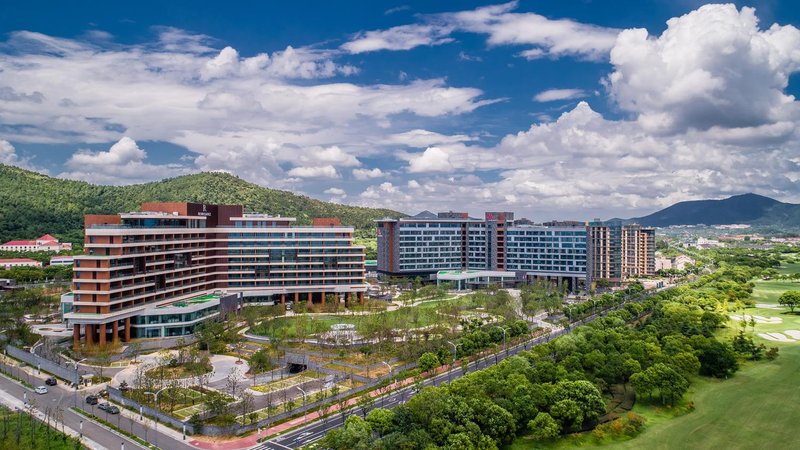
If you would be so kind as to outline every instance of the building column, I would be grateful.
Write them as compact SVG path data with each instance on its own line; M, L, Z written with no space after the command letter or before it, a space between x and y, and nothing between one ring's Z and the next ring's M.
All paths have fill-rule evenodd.
M115 319L112 323L112 343L117 344L119 341L119 321Z
M73 349L75 350L79 350L80 346L80 324L74 324L73 327Z
M295 304L299 303L299 292L295 292L294 295L294 302Z
M312 292L308 292L307 297L308 305L310 305L314 302L312 300L313 298L313 294Z
M326 302L326 293L327 292L323 291L321 293L321 303L324 305Z
M364 302L364 292L359 292L358 295L359 301L362 305Z
M349 292L345 292L344 295L345 305L346 307L350 305L349 304L351 293Z
M283 292L280 297L280 302L282 305L285 304L286 296L285 292L284 294Z
M99 345L103 347L106 343L106 324L104 323L99 325Z
M125 333L125 342L130 342L131 338L131 318L129 317L125 319Z
M84 326L85 340L86 346L92 346L94 343L94 325L92 324L87 324Z

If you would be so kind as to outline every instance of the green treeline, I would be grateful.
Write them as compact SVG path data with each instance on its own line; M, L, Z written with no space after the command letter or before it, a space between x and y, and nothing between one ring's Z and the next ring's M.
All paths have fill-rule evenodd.
M724 266L716 272L702 277L692 284L664 291L577 328L573 332L486 369L474 372L441 387L427 387L405 404L390 411L379 409L371 411L364 420L356 416L348 418L345 427L330 432L322 444L333 449L492 449L510 443L518 436L527 435L534 439L552 439L563 433L592 429L599 433L636 434L645 420L632 412L598 426L606 411L605 397L616 389L636 389L637 401L670 404L680 401L694 377L701 376L725 378L737 370L739 360L757 358L750 345L737 344L740 353L729 343L717 340L713 333L726 322L725 312L747 299L752 291L751 278L761 272L760 268ZM741 334L737 339L750 340Z
M83 243L83 215L88 214L111 214L137 210L142 202L191 202L221 204L243 204L246 211L296 217L299 224L309 224L314 217L339 217L343 223L362 229L374 227L373 219L399 214L390 210L358 207L329 203L283 191L268 189L225 173L200 173L143 184L124 186L100 186L83 182L53 178L38 173L0 164L0 242L15 239L33 239L47 232L66 242Z

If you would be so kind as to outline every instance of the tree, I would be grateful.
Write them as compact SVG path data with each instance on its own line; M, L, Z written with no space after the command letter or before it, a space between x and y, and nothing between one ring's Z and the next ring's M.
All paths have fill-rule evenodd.
M333 430L328 434L322 442L323 447L330 448L334 450L366 450L371 448L372 436L372 429L369 423L360 417L352 415L345 420L344 427Z
M260 349L254 353L250 358L249 363L251 369L253 373L253 384L256 384L257 375L266 371L271 367L270 359L267 353L264 349Z
M726 378L738 370L738 364L733 347L715 340L703 349L698 357L700 361L700 375L710 376L718 378Z
M800 290L792 290L790 291L786 291L781 294L779 298L779 304L783 306L787 306L790 308L790 312L794 313L796 307L800 306Z
M142 347L140 343L136 342L132 342L128 347L128 353L132 356L134 364L136 362L137 358L141 352Z
M578 429L584 421L584 414L577 402L570 399L564 399L554 403L550 409L550 414L560 422L563 428Z
M418 366L422 372L427 372L441 365L439 359L435 354L430 352L426 352L420 356L418 362Z
M254 399L253 395L246 391L241 395L241 399L239 405L241 413L243 417L242 423L245 423L245 421L248 417L249 413L253 411L252 410L254 405Z
M556 438L560 435L561 430L560 425L555 421L551 415L545 412L540 412L534 419L528 422L528 429L530 432L530 436L535 440L544 440Z
M368 413L366 419L374 431L375 431L381 436L388 434L393 428L394 411L383 408L376 408Z

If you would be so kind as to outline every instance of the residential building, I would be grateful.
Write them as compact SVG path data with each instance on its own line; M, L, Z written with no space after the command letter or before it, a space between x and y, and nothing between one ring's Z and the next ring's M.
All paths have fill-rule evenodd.
M530 280L551 280L560 284L566 282L570 290L578 290L583 286L587 275L586 265L587 259L586 225L581 222L548 222L541 225L514 225L506 230L506 251L505 270L517 273L518 277Z
M0 268L8 270L14 267L34 267L41 268L43 263L32 259L26 258L13 258L9 259L0 259Z
M651 275L655 274L655 230L635 224L624 225L620 222L606 222L594 221L587 226L587 282L592 283L602 279L617 284L629 278L634 277Z
M35 240L15 240L9 241L4 244L0 245L0 251L31 252L45 251L50 252L58 252L72 249L72 243L62 243L56 238L48 234L46 234Z
M315 219L311 226L296 226L294 218L277 217L261 214L244 214L241 206L196 204L192 203L143 203L140 211L115 215L87 215L85 221L85 255L75 256L71 310L64 313L64 318L73 328L73 343L78 346L83 335L87 345L102 344L139 337L164 337L191 334L196 324L223 312L230 297L231 304L341 301L362 300L366 290L364 268L364 247L353 245L353 228L341 225L337 219Z

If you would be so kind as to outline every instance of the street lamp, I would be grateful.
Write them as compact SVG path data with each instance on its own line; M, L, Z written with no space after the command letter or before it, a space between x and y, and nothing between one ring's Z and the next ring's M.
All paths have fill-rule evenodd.
M506 334L507 336L506 328L504 327L499 326L495 326L495 328L500 328L503 332L503 347L506 357L508 356L507 348L506 343Z
M303 408L305 408L306 402L306 393L301 387L297 386L294 387L299 390L302 393L303 397ZM303 423L305 423L306 419L306 415L304 411L303 419Z
M450 341L446 341L449 342L447 343L453 346L453 361L452 366L448 372L448 382L450 382L451 381L452 371L454 369L456 361L457 353L457 349L460 344L457 344ZM435 375L434 378L435 380Z
M393 374L393 367L385 361L381 361L381 363L385 365L389 370L389 382L391 385ZM386 400L385 395L382 402L385 407L385 402Z

